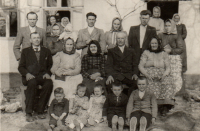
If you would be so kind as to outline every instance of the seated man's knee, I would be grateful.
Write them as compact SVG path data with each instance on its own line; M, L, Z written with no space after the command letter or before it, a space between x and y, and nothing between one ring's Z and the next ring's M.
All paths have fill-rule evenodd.
M147 121L145 117L143 115L140 119L140 124L142 125L146 125L147 123Z
M119 125L123 126L124 125L124 121L123 117L119 117L118 122Z
M112 118L112 124L116 124L118 121L118 116L116 115L115 114Z

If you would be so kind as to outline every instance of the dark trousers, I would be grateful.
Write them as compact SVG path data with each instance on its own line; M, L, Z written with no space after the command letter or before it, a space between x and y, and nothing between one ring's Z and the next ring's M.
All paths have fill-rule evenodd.
M41 113L43 113L46 105L49 100L53 87L53 83L51 79L44 79L41 77L37 77L28 81L27 82L27 89L25 91L26 101L25 99L26 109L26 113L33 113L34 106L34 102L36 95L36 93L38 85L41 85L42 87L39 97L39 98L36 109L35 111Z
M129 89L125 89L123 90L124 94L128 95L128 98L134 89L135 90L138 89L137 85L137 81L136 80L132 80L125 78L121 81L116 79L114 79L114 83L115 82L123 84L124 84L129 87L127 88ZM107 86L109 88L107 89L109 94L112 93L111 87L112 89L112 83Z
M112 119L114 115L118 115L116 116L121 117L124 119L124 122L126 117L126 112L122 110L118 110L114 109L109 111L108 111L107 115L108 125L110 127L112 127Z
M146 113L142 111L135 111L131 113L131 117L129 118L136 117L137 119L137 123L136 127L139 128L140 124L140 119L142 116L146 118L147 122L147 124L146 128L148 128L150 126L152 119L152 115L148 113Z

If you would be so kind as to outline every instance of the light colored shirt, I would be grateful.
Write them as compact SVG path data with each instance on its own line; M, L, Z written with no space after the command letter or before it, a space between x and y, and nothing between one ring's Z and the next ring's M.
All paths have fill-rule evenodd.
M29 30L30 28L31 33L36 32L36 26L33 27L29 26Z
M35 52L36 51L40 51L41 49L41 47L40 46L36 46L32 45ZM38 49L39 50L36 49L37 47Z
M140 25L140 48L142 48L143 43L146 31L147 25L146 26Z
M122 53L124 52L125 45L123 46L118 46Z
M90 34L90 36L92 32L94 29L94 25L93 27L89 27L88 25L88 31Z
M141 92L142 91L139 91L139 95L140 99L142 99L145 93L145 91Z

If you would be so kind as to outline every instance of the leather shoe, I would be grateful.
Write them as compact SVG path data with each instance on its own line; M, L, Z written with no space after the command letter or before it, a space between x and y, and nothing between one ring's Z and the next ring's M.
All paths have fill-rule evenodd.
M33 122L34 120L32 116L32 114L26 114L26 121L29 122Z

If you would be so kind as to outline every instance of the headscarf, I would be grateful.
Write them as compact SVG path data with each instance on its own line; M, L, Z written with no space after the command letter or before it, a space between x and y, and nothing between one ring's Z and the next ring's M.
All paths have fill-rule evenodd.
M63 27L67 26L63 24L63 20L66 19L68 20L68 24L66 25L71 24L68 17L63 17L61 20L61 24Z
M56 24L52 25L51 30L51 37L56 37L58 35L54 35L53 32L53 27L55 26L59 26L60 32L60 34L58 36L61 34L61 30L62 30L61 26L59 24L55 23Z
M63 52L69 55L70 55L74 54L76 50L75 46L75 42L74 42L73 38L67 38L64 42L63 48ZM66 48L66 43L68 40L72 40L73 42L73 47L71 51L67 51Z
M151 41L150 41L148 49L150 52L158 53L163 51L163 48L161 47L161 43L158 37L159 36L154 36L150 39L153 40L151 39L156 39L158 43L158 47L157 50L152 50L151 45Z
M159 16L157 17L154 16L154 14L151 16L154 18L160 18L161 14L161 10L159 6L155 6L153 9L153 13L156 8L157 9L159 10Z
M123 30L122 23L122 19L118 17L115 17L112 21L112 23L111 30L109 31L114 32L114 29L113 24L115 20L119 20L120 22L120 26L118 30L118 31L122 31Z
M95 40L91 40L93 41L90 41L88 48L87 54L91 56L96 56L100 55L101 51L101 48L99 42ZM97 46L97 52L94 54L91 52L90 47L91 44L93 44Z
M165 28L164 26L164 30L163 33L170 34L177 34L176 24L175 23L172 19L167 19L165 22L166 25L166 22L170 22L171 24L171 31L168 33Z
M180 15L177 13L175 13L172 18L172 19L176 24L176 25L180 25L181 23L179 19L179 22L176 22L174 21L175 17L175 16L179 16L180 19Z

